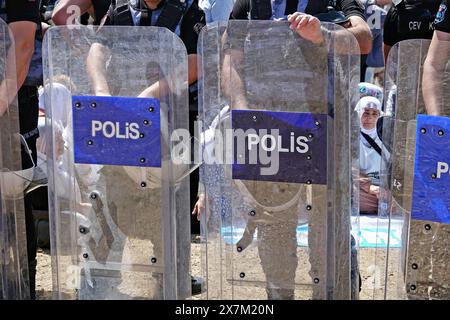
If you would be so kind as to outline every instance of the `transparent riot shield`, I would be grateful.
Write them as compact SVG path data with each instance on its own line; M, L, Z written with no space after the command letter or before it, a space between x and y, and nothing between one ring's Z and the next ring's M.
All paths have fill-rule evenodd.
M449 267L450 255L449 247L450 243L450 198L448 194L448 149L448 133L450 128L449 81L450 43L437 41L431 46L439 50L438 57L429 55L430 40L409 40L401 42L392 48L387 62L387 91L393 99L387 100L385 104L389 112L383 124L383 141L390 153L390 159L382 164L382 179L378 229L377 268L382 271L375 291L377 299L450 299L450 271Z
M137 27L106 27L96 30L85 27L61 27L49 29L44 42L45 100L50 102L51 112L46 115L50 134L49 185L51 240L54 290L58 299L181 299L190 296L189 260L190 254L189 166L190 154L187 98L187 52L178 36L163 28Z
M24 192L27 186L27 177L33 174L33 167L29 170L22 170L21 151L21 137L19 133L19 114L16 96L17 92L15 54L13 39L6 23L0 19L0 300L7 299L30 299L29 283L24 203Z
M348 299L357 297L356 257L352 257L352 231L357 244L358 208L358 189L353 183L352 173L359 171L358 121L354 108L358 100L359 62L359 47L354 37L339 26L331 24L322 24L324 40L321 44L313 44L290 30L287 22L259 21L230 21L229 24L212 25L202 32L199 46L201 78L199 89L203 124L201 137L203 160L200 177L204 187L205 210L202 216L202 260L208 299Z

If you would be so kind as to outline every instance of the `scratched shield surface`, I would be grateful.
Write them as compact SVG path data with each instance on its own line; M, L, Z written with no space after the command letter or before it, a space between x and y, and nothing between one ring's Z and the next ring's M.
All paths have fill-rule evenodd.
M6 23L0 18L0 85L1 89L0 102L0 300L24 300L30 298L27 252L27 245L24 200L24 190L29 186L29 181L19 176L22 164L18 100L14 98L5 104L3 98L10 96L16 96L17 89L15 52L14 43L11 31Z
M352 106L357 103L359 53L342 54L337 45L347 48L358 48L356 40L351 34L343 33L339 26L325 23L323 27L330 31L326 43L318 46L299 37L290 30L287 22L261 21L231 21L227 24L213 25L202 31L199 48L201 60L200 103L204 125L205 153L208 159L201 169L201 180L205 185L206 205L203 221L203 243L202 258L206 283L205 297L209 299L355 299L357 292L353 289L356 273L350 271L356 261L351 255L351 228L358 235L356 224L353 229L351 215L357 216L357 199L352 200L352 165L358 162L359 150L357 145L358 123ZM304 230L302 244L298 245L297 230ZM342 38L334 39L334 34L341 34ZM222 143L225 150L217 149Z
M189 258L189 178L185 178L189 165L175 163L171 157L173 145L170 138L172 132L177 129L188 129L187 108L187 58L184 46L177 36L165 29L151 28L106 27L95 33L91 28L60 28L52 28L46 35L44 46L46 118L51 127L46 138L50 142L49 169L49 188L53 281L55 296L59 299L176 299L190 297ZM155 92L151 91L159 81L162 89Z
M385 149L382 159L379 212L379 226L388 225L390 235L394 229L398 229L395 238L400 237L400 242L391 237L386 244L382 242L383 228L379 229L376 265L379 270L387 270L380 280L386 286L381 286L374 291L376 299L437 299L448 300L450 296L450 267L449 263L450 227L450 200L448 189L450 178L448 171L450 159L449 146L449 119L450 113L449 66L450 58L441 56L442 71L432 74L440 80L434 84L423 76L426 72L426 59L429 53L430 40L407 40L395 45L390 52L386 66L385 113L386 117L383 121L382 136ZM450 42L438 41L439 53L450 49Z

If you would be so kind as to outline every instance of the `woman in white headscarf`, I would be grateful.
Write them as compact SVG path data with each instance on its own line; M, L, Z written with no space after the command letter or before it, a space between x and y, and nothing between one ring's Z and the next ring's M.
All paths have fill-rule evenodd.
M386 152L378 135L376 126L378 118L382 115L381 107L381 103L376 97L366 96L359 101L356 107L360 120L360 172L361 176L360 183L360 211L363 213L377 213L378 207L379 190L380 182L380 171L382 154Z

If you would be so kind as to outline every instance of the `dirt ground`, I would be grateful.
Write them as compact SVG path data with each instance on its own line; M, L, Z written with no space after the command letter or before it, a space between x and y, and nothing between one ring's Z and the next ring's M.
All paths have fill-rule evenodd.
M383 299L382 283L384 283L382 268L384 268L383 251L371 248L359 248L359 267L362 279L362 289L360 293L360 300ZM37 279L37 300L47 300L52 299L52 284L51 261L50 251L39 249L38 254ZM192 252L191 269L194 276L202 276L201 259L201 245L198 238L192 238L191 248ZM252 296L261 295L260 299L265 299L265 291L263 287L257 288L246 287L241 287L235 290L252 290ZM389 289L391 292L395 291L395 275L391 272L388 279ZM300 290L296 295L296 299L309 299L311 295L307 292L303 293ZM196 300L205 298L204 294L199 296L194 296L192 299ZM240 293L236 291L239 296L246 294L243 291ZM378 260L378 265L374 262Z

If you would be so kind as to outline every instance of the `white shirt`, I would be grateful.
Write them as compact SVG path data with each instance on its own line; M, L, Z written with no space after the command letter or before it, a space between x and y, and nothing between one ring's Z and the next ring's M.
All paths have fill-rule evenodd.
M373 185L380 185L380 175L381 161L381 157L374 148L372 148L365 138L360 133L360 169L361 173L369 176L371 180ZM384 151L381 140L376 136L372 137L377 144Z

